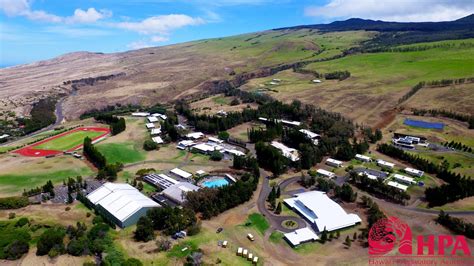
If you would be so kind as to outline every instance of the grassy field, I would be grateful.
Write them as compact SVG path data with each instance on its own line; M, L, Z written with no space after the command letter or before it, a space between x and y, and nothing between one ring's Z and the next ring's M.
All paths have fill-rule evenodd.
M462 175L471 176L469 177L474 178L474 156L466 153L450 152L439 153L435 152L413 152L411 153L427 159L437 164L441 164L445 159L449 163L450 167L449 169L453 171Z
M65 170L61 170L57 171L53 170L47 173L37 173L33 172L17 174L10 173L8 174L0 174L0 194L3 195L21 194L24 189L29 189L44 185L46 181L50 180L54 183L60 183L70 177L83 176L92 175L93 173L89 168L85 167L81 168L77 168Z
M265 232L270 226L267 220L261 214L255 213L253 213L249 215L247 220L245 224L245 226L254 227L257 231L263 235Z
M427 81L448 78L458 78L474 76L474 47L461 48L457 47L452 49L444 48L436 48L423 51L407 52L393 52L357 54L334 60L309 64L306 69L323 73L346 70L351 71L351 77L343 81L325 80L321 83L315 84L311 83L312 76L295 73L290 70L281 72L269 77L252 80L242 88L251 91L272 89L266 93L284 101L299 99L304 102L312 103L333 111L339 112L359 122L374 123L379 122L381 113L396 106L399 98L420 81ZM450 106L453 102L460 103L454 109L465 112L473 108L470 100L473 94L467 85L455 91L447 98L439 100L432 94L427 100L430 105L451 110ZM269 86L268 82L273 78L283 79L281 84ZM449 42L457 44L464 42L474 43L474 39L451 41ZM446 88L437 94L443 95L448 93ZM424 101L425 97L420 97L416 102ZM420 92L425 93L423 88Z
M68 150L77 146L83 144L85 137L89 137L92 139L97 137L103 134L103 132L89 131L77 131L71 133L44 143L34 147L35 149L56 150L63 151Z
M108 162L113 163L119 162L124 164L128 163L132 163L145 160L145 152L135 147L134 143L128 142L123 143L109 143L99 144L95 147L105 156Z

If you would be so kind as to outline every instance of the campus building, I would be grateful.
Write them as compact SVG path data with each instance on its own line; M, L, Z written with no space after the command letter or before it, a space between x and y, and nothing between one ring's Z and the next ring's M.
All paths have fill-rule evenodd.
M135 224L140 217L144 216L149 209L160 207L162 206L144 195L131 185L127 184L106 183L101 186L89 194L87 198L99 211L103 213L111 220L119 226L123 228Z
M311 191L297 194L296 193L295 197L284 200L285 204L297 212L310 222L314 229L320 232L325 230L332 231L341 229L355 225L361 222L361 220L359 216L355 214L347 214L342 207L327 196L325 192L317 191Z

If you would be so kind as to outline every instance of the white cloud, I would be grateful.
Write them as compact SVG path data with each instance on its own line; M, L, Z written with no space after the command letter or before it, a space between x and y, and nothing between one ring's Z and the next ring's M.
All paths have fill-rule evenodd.
M155 42L156 43L169 41L169 38L164 36L152 36L150 39L151 42Z
M34 10L31 8L32 0L0 0L0 10L4 12L8 16L13 17L18 16L22 16L34 21L39 21L55 23L59 23L63 22L70 23L93 23L101 19L109 17L112 15L110 11L102 10L98 11L94 8L90 8L86 10L76 9L73 16L67 17L63 17L52 14L42 10Z
M305 8L305 15L310 16L328 18L336 18L340 19L353 18L378 19L388 21L414 22L427 21L445 21L454 20L474 13L474 1L470 0L421 0L417 1L391 0L386 0L382 1L376 0L331 0L325 6L312 6Z
M153 45L148 42L141 40L139 41L133 42L127 45L127 48L133 49L133 50L145 48L152 47Z
M199 18L194 18L187 15L181 14L171 14L167 15L163 15L150 17L143 20L139 22L120 22L115 24L116 27L133 31L148 35L152 34L156 34L167 35L170 31L181 28L187 26L193 25L197 25L205 23L203 19Z
M66 19L66 21L70 22L71 23L93 23L101 19L107 18L112 16L112 12L105 10L98 11L94 8L90 8L86 10L78 9L76 9L73 16Z

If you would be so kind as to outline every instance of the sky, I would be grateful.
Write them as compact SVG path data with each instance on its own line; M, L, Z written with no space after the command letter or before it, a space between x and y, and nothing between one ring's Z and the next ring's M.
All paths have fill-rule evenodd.
M221 37L294 25L328 23L337 20L342 20L354 17L392 21L444 21L457 19L474 13L474 0L327 0L135 0L0 0L0 67L22 64L52 58L69 52L82 51L111 53L153 46L159 46L207 38Z

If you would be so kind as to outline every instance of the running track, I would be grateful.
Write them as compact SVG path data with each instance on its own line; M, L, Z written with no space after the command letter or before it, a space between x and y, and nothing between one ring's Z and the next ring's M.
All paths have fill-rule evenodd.
M93 142L103 138L111 132L108 128L94 127L80 127L69 131L65 132L45 139L23 148L17 150L12 152L25 156L30 157L43 157L52 155L56 155L61 153L64 151L53 150L49 150L37 149L33 148L42 144L50 141L78 131L91 131L104 132L101 135L94 138ZM67 150L68 152L76 150L82 147L82 144L79 145Z

